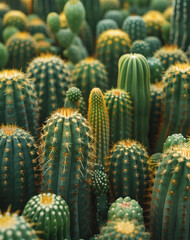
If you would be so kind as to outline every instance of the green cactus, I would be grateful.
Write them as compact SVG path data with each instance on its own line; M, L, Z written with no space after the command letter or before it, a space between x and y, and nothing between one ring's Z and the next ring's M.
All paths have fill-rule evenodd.
M136 200L132 199L128 196L124 198L119 198L113 203L111 205L108 212L108 220L113 221L115 221L119 219L121 220L128 221L134 220L138 221L139 225L144 224L143 217L143 210Z
M129 140L123 140L115 145L112 149L106 163L108 176L110 182L111 190L113 194L114 200L120 197L124 197L128 196L138 201L141 206L144 199L149 177L148 164L147 165L148 156L146 151L144 147L139 144L138 142Z
M0 74L0 124L16 124L21 127L31 132L33 136L37 136L38 118L38 108L37 97L33 85L26 76L22 73L16 70L3 70Z
M173 14L171 22L172 23L171 34L171 40L173 43L174 44L178 45L178 47L184 49L182 50L187 50L190 40L190 34L189 30L190 24L189 26L190 18L190 2L187 0L178 0L180 1L174 0L173 3Z
M124 54L119 60L118 66L119 70L117 87L126 91L130 94L133 102L134 110L134 121L133 134L133 138L144 144L146 146L148 146L149 117L150 113L150 70L147 61L145 57L139 54Z
M162 38L165 44L170 44L170 38L171 24L170 22L165 22L167 23L163 24L161 29L162 31Z
M116 87L117 83L117 79L118 71L117 67L118 65L118 61L121 55L128 53L131 45L131 41L127 33L124 32L118 29L114 29L116 30L108 30L101 34L98 39L97 42L96 49L96 53L97 59L99 59L105 66L108 73L109 85L109 89L113 87Z
M0 69L4 68L6 65L8 61L9 56L8 51L6 47L3 43L0 42Z
M9 211L5 213L4 214L0 213L0 239L7 240L12 240L10 239L18 240L22 239L33 240L37 240L38 238L34 230L31 225L27 222L25 220L22 216L18 216L18 214L16 213L11 214Z
M110 125L110 143L113 144L121 140L127 139L128 138L132 138L133 126L133 108L131 98L129 94L123 90L117 89L113 89L106 92L104 97L105 99L106 105L108 109Z
M153 56L155 52L161 48L162 44L161 40L157 37L153 36L148 36L150 37L146 37L144 40L147 44L148 42L148 44L150 48L150 56Z
M131 38L132 42L136 40L143 40L147 35L147 29L145 21L143 20L141 16L128 16L123 23L122 28L129 36Z
M32 13L33 10L32 5L33 0L20 0L20 10L23 12L28 15Z
M119 27L120 28L122 28L122 25L125 18L120 10L109 10L111 11L107 11L104 16L104 19L110 19L115 21Z
M90 92L94 87L98 87L103 91L105 91L108 87L108 83L107 72L104 65L99 61L91 57L88 58L83 60L78 63L73 71L73 84L81 90L84 97L85 102L87 105Z
M148 160L147 162L148 164L149 173L150 173L149 175L152 181L153 180L155 179L156 172L158 168L158 167L162 160L164 155L163 153L156 153L152 155L151 156Z
M108 240L106 239L113 240L117 239L122 240L132 240L136 239L143 240L149 240L149 233L147 233L146 234L144 225L138 225L140 224L136 221L129 221L117 220L119 221L114 221L108 222L106 226L102 228L99 237L96 239L101 240Z
M72 43L73 40L75 35L74 34L70 29L60 29L56 34L56 38L60 46L67 49L68 48L69 48Z
M188 48L187 47L186 55L190 63L190 44Z
M130 49L131 54L132 53L135 53L140 54L147 58L148 57L150 56L150 48L148 44L149 43L144 42L146 41L140 40L136 40L138 41L134 41Z
M9 53L9 57L8 66L11 68L21 69L24 71L25 71L30 61L34 58L36 54L37 44L35 40L29 33L25 32L19 32L10 37L6 43L6 47L7 47Z
M117 29L119 28L117 24L114 20L110 19L104 19L100 20L97 24L96 31L96 37L98 38L101 34L107 30L113 29Z
M166 152L168 149L177 145L182 145L187 142L187 139L180 133L178 134L173 134L170 136L168 136L164 143L163 150L163 152Z
M64 56L70 61L74 64L76 64L82 60L88 57L88 53L85 47L84 46L80 46L73 44L71 44L68 49L66 49L63 53Z
M100 0L100 6L101 14L103 17L105 13L110 10L115 10L119 9L120 5L120 4L119 0Z
M166 21L171 22L173 14L173 7L171 6L169 6L164 12L163 14L166 20Z
M4 16L9 10L10 12L10 8L9 5L8 5L5 3L4 2L0 2L0 17L2 20Z
M90 126L91 124L93 134L96 144L96 157L95 161L100 164L104 165L105 163L105 158L108 153L109 149L109 120L108 111L102 92L99 88L93 88L91 92L89 98L88 115L88 119Z
M56 33L57 32L60 30L61 25L60 21L59 16L56 12L52 12L48 14L47 19L47 24L51 30L51 31Z
M150 8L157 11L163 12L168 8L170 4L168 0L152 0L151 5L150 3Z
M173 149L168 151L164 156L162 161L157 171L153 187L152 197L151 201L150 222L150 231L154 240L166 239L170 240L189 239L189 214L187 214L189 211L189 203L190 193L189 189L190 169L190 148L189 143L182 146L177 146Z
M24 31L26 27L27 22L27 18L25 14L23 12L16 10L12 10L8 12L4 15L3 19L3 23L4 27L10 26L14 26L18 28L20 31Z
M5 27L2 33L2 37L4 42L6 43L9 38L16 33L19 32L19 29L13 26L7 26L9 27Z
M42 161L43 174L42 191L45 192L51 192L62 196L67 203L68 204L71 216L71 238L76 239L83 238L88 239L91 231L91 224L90 193L90 187L88 181L88 163L92 161L94 151L93 149L91 129L87 124L86 119L76 112L69 109L58 109L47 121L46 125L43 127L42 136L42 142L39 153L43 152L41 157Z
M10 204L12 211L22 210L29 199L36 194L37 188L37 181L38 173L37 169L38 163L36 159L37 156L33 137L25 131L12 125L1 125L0 130L0 147L1 145L0 154L1 155L0 162L0 196L1 194L0 202L1 210L5 211Z
M66 239L70 240L70 215L68 206L64 200L59 196L54 194L48 193L44 193L33 197L29 200L24 209L22 215L29 223L33 225L33 227L38 234L38 236L42 239L50 240L53 239L58 240L62 240Z
M93 55L94 51L94 43L92 31L89 25L86 21L84 21L79 33L79 35L85 47L87 48L89 55Z
M48 54L43 54L39 57L35 58L30 64L27 70L27 74L29 78L33 79L37 94L39 99L40 120L41 124L56 108L64 106L64 100L66 96L66 92L72 85L72 79L70 71L65 63L62 59L57 56L47 53Z
M84 20L85 20L85 9L81 1L79 0L70 0L65 4L64 9L64 11L69 28L71 29L73 33L78 33L82 25Z
M34 35L38 33L42 33L43 34L47 37L51 36L50 35L49 30L46 25L44 21L39 18L35 18L33 19L32 19L28 22L27 27L27 31L32 35Z
M189 134L190 130L189 101L190 96L189 93L190 83L189 85L190 73L190 64L177 64L170 67L166 72L163 78L164 88L164 94L163 98L164 108L164 122L161 131L158 143L156 147L157 152L161 151L165 140L168 136L177 133L182 133L184 136Z
M158 60L160 59L153 57L149 57L151 58L147 58L147 60L150 70L150 82L153 84L159 82L161 82L162 78L163 70L163 65L161 61L162 60Z

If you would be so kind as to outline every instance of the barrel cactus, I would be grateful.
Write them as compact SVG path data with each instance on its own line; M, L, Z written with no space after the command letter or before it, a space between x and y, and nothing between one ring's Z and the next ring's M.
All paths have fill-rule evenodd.
M158 60L160 59L153 57L149 57L151 58L147 58L147 60L150 70L150 82L153 84L157 82L161 82L162 78L163 70L163 65L161 61L162 60Z
M149 43L144 42L146 41L140 40L135 41L133 42L131 47L130 50L131 53L135 53L140 54L147 58L148 57L150 56L150 48L148 44Z
M125 19L122 13L122 11L118 10L109 10L111 11L107 11L104 16L104 19L111 19L115 21L119 27L120 28L121 28L124 20Z
M13 10L8 12L4 15L3 19L3 23L4 27L9 26L13 26L17 27L20 31L24 31L26 27L27 22L27 18L26 15L22 12L17 10Z
M153 56L155 52L161 48L162 44L161 40L157 37L153 36L149 36L144 39L144 40L147 44L148 42L148 44L150 48L150 56Z
M104 15L107 11L112 10L119 9L120 5L119 0L100 0L100 3L101 13L103 17Z
M96 37L98 38L101 34L107 30L113 29L117 29L119 28L117 24L114 20L110 19L104 19L100 20L97 24L96 31Z
M174 147L177 145L182 145L187 142L187 139L180 133L178 134L173 134L170 136L168 136L164 143L163 150L163 152L167 151L169 148Z

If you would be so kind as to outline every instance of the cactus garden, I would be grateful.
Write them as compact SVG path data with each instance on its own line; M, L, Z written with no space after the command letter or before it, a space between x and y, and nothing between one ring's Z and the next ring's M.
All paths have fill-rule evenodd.
M0 240L190 240L190 19L190 0L0 0Z

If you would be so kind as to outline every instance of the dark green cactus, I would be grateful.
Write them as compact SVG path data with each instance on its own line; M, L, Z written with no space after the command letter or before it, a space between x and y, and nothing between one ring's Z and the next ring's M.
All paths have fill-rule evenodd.
M93 55L94 51L94 41L92 31L89 25L86 21L84 21L79 33L79 35L85 47L87 48L89 55Z
M163 12L168 8L170 4L169 1L163 0L152 0L151 5L150 3L150 8L157 11Z
M110 10L114 10L119 9L120 5L120 4L119 0L100 0L101 15L104 16L105 13Z
M39 238L49 240L53 239L56 240L62 240L66 239L70 240L70 215L68 206L64 200L59 196L54 194L48 193L44 193L33 197L29 200L24 209L22 215L31 224L38 234Z
M31 225L27 222L25 220L22 216L18 216L17 213L13 213L12 215L9 211L5 213L4 214L0 213L0 239L4 239L9 240L13 239L16 240L24 239L31 240L37 240L38 238L34 230Z
M105 163L105 158L108 153L109 149L109 119L108 112L104 98L102 92L99 88L93 88L91 92L89 97L88 118L89 124L91 125L93 134L96 144L96 157L97 157L95 161L100 164L104 165Z
M119 141L119 140L123 140L128 138L132 138L133 129L133 108L131 98L129 94L123 90L117 89L113 89L108 91L105 93L105 99L106 105L108 109L110 124L110 143L113 144Z
M149 175L152 181L153 180L154 180L156 172L158 168L158 167L162 160L164 155L163 153L156 153L152 155L151 156L148 160L147 162L148 164L149 173L150 173Z
M168 136L164 143L163 150L163 152L166 152L168 149L177 145L182 145L187 142L187 139L180 133L178 134L173 134L170 136Z
M148 57L150 56L150 48L148 44L149 43L144 42L146 41L140 40L136 40L138 41L134 41L130 49L131 54L132 53L135 53L140 54L147 58Z
M30 20L27 25L27 31L32 35L34 35L38 33L41 33L45 35L45 37L49 37L50 35L49 31L44 21L39 18L35 18L31 20Z
M153 56L155 52L161 48L162 44L162 43L158 37L152 36L148 36L150 37L146 37L144 40L147 44L148 42L148 44L150 48L150 56Z
M163 70L163 65L161 61L158 58L152 57L148 58L147 57L147 61L150 69L150 82L154 84L154 83L161 82L162 78Z
M9 53L9 59L8 66L11 68L21 69L24 71L25 71L30 61L34 58L36 54L37 44L35 40L29 33L25 32L19 32L10 37L6 43L7 48Z
M104 16L104 19L110 19L115 21L119 27L120 29L122 26L123 22L125 18L120 10L109 10L111 11L107 11Z
M146 151L144 147L139 144L138 142L129 140L124 140L115 145L112 149L106 163L108 176L110 182L111 190L115 199L128 196L138 201L142 206L145 195L145 191L147 187L149 177L148 164L147 165L148 156Z
M174 9L172 18L171 23L172 23L171 36L171 40L173 43L174 44L178 45L178 47L184 49L182 50L187 50L187 48L190 42L190 30L189 32L190 24L190 2L187 0L178 0L180 1L174 0L173 3L173 9Z
M107 30L113 29L117 29L119 28L117 24L114 20L110 19L104 19L100 20L97 24L96 31L96 37L98 38L101 34Z
M126 91L130 94L133 102L134 110L134 121L133 134L133 138L144 144L146 146L148 146L149 117L150 113L150 70L147 61L145 57L139 54L124 54L119 60L118 66L119 70L117 87Z
M190 148L189 143L182 146L177 146L171 150L167 151L157 171L153 187L152 197L151 201L150 222L150 231L152 235L152 239L157 240L167 239L170 240L189 239L189 214L188 214L190 206L189 207L190 189L189 185L190 175Z
M10 8L9 5L8 5L5 3L4 2L0 2L0 17L2 20L4 16L9 10L10 12Z
M43 173L42 192L51 192L62 196L69 206L71 217L71 238L76 239L83 238L88 239L91 231L91 224L90 193L90 187L88 181L88 162L92 161L94 151L93 150L92 137L91 130L87 123L86 119L79 114L69 109L59 109L48 119L46 124L43 128L42 137L42 144L39 153L43 152L41 157L42 161Z
M117 69L119 57L123 55L123 54L128 53L131 45L131 41L127 33L124 32L118 29L114 29L116 30L108 30L102 33L99 37L97 41L96 50L96 55L99 60L104 64L108 73L109 84L109 88L116 87L117 83L118 69Z
M0 124L16 124L21 127L31 132L35 136L37 135L38 119L38 106L36 93L33 85L26 76L22 73L16 70L5 70L0 73Z
M35 58L30 64L27 70L27 74L29 78L33 79L39 100L40 116L40 122L42 123L56 108L64 106L64 100L66 96L66 92L72 85L72 79L70 71L68 67L64 61L60 57L46 53L48 54L43 54L39 57Z
M22 210L29 199L36 194L37 187L39 187L39 183L37 183L38 174L37 167L38 163L36 159L37 156L33 137L28 133L23 130L16 127L12 125L0 126L0 157L1 155L0 162L0 202L1 210L4 211L11 205L11 210L14 211L18 210Z
M138 221L139 225L144 224L143 217L143 210L136 200L132 199L129 197L122 198L120 197L113 203L111 205L108 212L108 220L113 221L120 219L125 221L129 221L134 220Z
M8 56L8 51L6 47L3 43L0 42L0 69L4 68L6 65L8 61L9 55Z
M122 29L128 34L132 41L132 42L136 40L143 40L147 35L147 29L145 21L143 20L141 16L129 16L128 19L127 17L123 23Z
M87 105L90 92L94 87L98 87L103 91L105 91L108 87L108 83L107 72L104 65L99 61L93 58L89 57L89 58L83 60L78 63L73 71L73 84L81 90L84 97L85 102Z
M189 106L190 96L189 92L190 84L190 64L177 64L170 67L166 72L163 79L164 87L164 94L163 98L164 108L164 121L159 138L158 145L157 143L156 150L157 152L161 151L165 140L168 136L177 133L182 133L184 136L190 134L190 123Z
M3 23L4 27L9 26L13 26L17 27L20 31L24 31L26 27L27 21L27 17L23 12L16 10L12 10L8 12L4 15L3 19Z
M7 26L9 27L5 27L2 33L2 38L5 43L6 43L7 40L13 35L18 32L19 32L19 29L13 26Z

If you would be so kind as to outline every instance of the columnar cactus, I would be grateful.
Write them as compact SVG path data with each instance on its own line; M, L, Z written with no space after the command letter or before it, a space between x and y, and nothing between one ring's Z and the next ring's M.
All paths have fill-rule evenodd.
M89 238L91 227L91 218L89 184L87 181L88 173L88 162L92 161L93 153L92 137L91 130L87 123L86 119L76 112L69 109L58 109L47 121L46 125L44 125L42 133L42 144L39 153L41 153L43 173L42 192L51 192L62 196L67 203L68 204L71 216L71 239Z
M72 79L70 71L68 67L64 61L60 57L46 53L48 54L43 54L39 57L35 58L30 64L27 70L27 74L29 78L33 79L39 100L40 114L40 121L41 123L50 115L52 111L59 107L64 107L64 100L66 96L66 92L68 88L72 86Z
M163 79L164 85L164 94L163 98L164 106L164 122L159 139L156 149L157 152L161 151L166 137L175 133L182 133L184 136L190 134L190 119L189 110L190 112L189 106L190 96L189 92L190 84L190 64L177 64L170 67L166 72Z
M187 142L187 139L180 133L178 134L172 134L172 135L167 137L166 141L164 142L163 151L164 152L166 152L168 149L177 145L182 145Z
M171 150L167 151L157 171L153 187L150 216L150 231L152 235L152 239L156 240L165 239L172 240L185 239L189 239L189 214L187 214L190 209L189 203L190 193L189 189L190 169L190 147L188 142L187 144L182 146L178 146L170 151Z
M90 92L94 87L97 87L104 91L108 88L108 83L107 72L104 65L98 60L90 57L88 58L83 60L78 63L73 71L73 84L81 90L84 97L85 103L88 103L88 100Z
M102 92L99 88L93 88L93 89L90 94L89 100L88 115L88 120L90 125L91 125L96 144L96 162L101 164L104 165L105 163L105 158L108 153L109 149L109 119L108 112Z
M113 144L119 141L119 140L123 140L128 138L130 139L132 138L133 128L133 107L131 98L129 94L123 90L117 89L113 89L106 92L104 97L105 99L106 105L108 109L110 125L110 143Z
M18 214L16 213L11 214L9 211L5 213L4 214L0 213L0 239L4 239L9 240L13 239L16 240L24 239L31 240L37 240L38 238L35 232L35 231L29 223L25 221L25 220L22 216L18 216Z
M16 124L21 127L31 132L35 136L37 135L38 119L38 106L36 93L33 85L26 76L22 73L16 70L3 70L0 74L0 124Z
M146 151L144 147L137 142L136 141L124 140L115 145L112 149L106 163L108 176L110 183L112 192L115 199L128 196L136 200L142 205L145 195L145 191L147 187L147 182L149 178L148 166L147 162L148 156Z
M23 211L22 216L26 218L29 223L33 224L33 228L35 229L38 234L39 237L43 239L49 240L53 239L58 240L70 239L70 215L68 206L64 200L59 196L54 194L48 193L44 193L33 197L29 200L25 207Z
M187 0L178 0L180 1L174 0L173 4L174 8L174 11L172 19L172 23L171 40L173 43L174 44L178 45L178 47L184 49L182 50L186 50L189 44L190 40L190 34L189 30L190 24L189 26L190 20L190 2Z
M130 94L133 102L134 110L134 119L133 138L144 144L146 146L148 146L148 136L149 126L150 104L150 70L147 61L145 57L139 54L124 54L119 60L118 66L119 70L117 87L126 91Z
M104 64L108 72L109 86L109 88L116 87L118 71L117 69L118 63L120 56L126 53L128 53L131 45L131 41L127 33L124 32L118 29L114 29L116 30L108 30L102 33L99 37L97 41L96 50L96 55L99 60Z
M0 157L0 196L1 194L0 203L1 208L4 212L10 204L13 211L14 211L23 209L26 203L30 198L36 194L37 188L37 179L38 175L37 166L38 164L36 158L37 156L33 137L28 133L23 130L12 125L0 126Z
M113 203L111 205L108 212L108 220L113 221L120 219L125 221L129 221L134 220L138 221L139 225L142 224L144 224L143 217L143 210L137 201L127 196L128 197L123 198L119 198Z
M22 12L17 10L13 10L8 12L4 15L3 20L3 24L5 27L8 26L14 26L18 28L18 29L22 31L25 30L27 22L27 16Z

